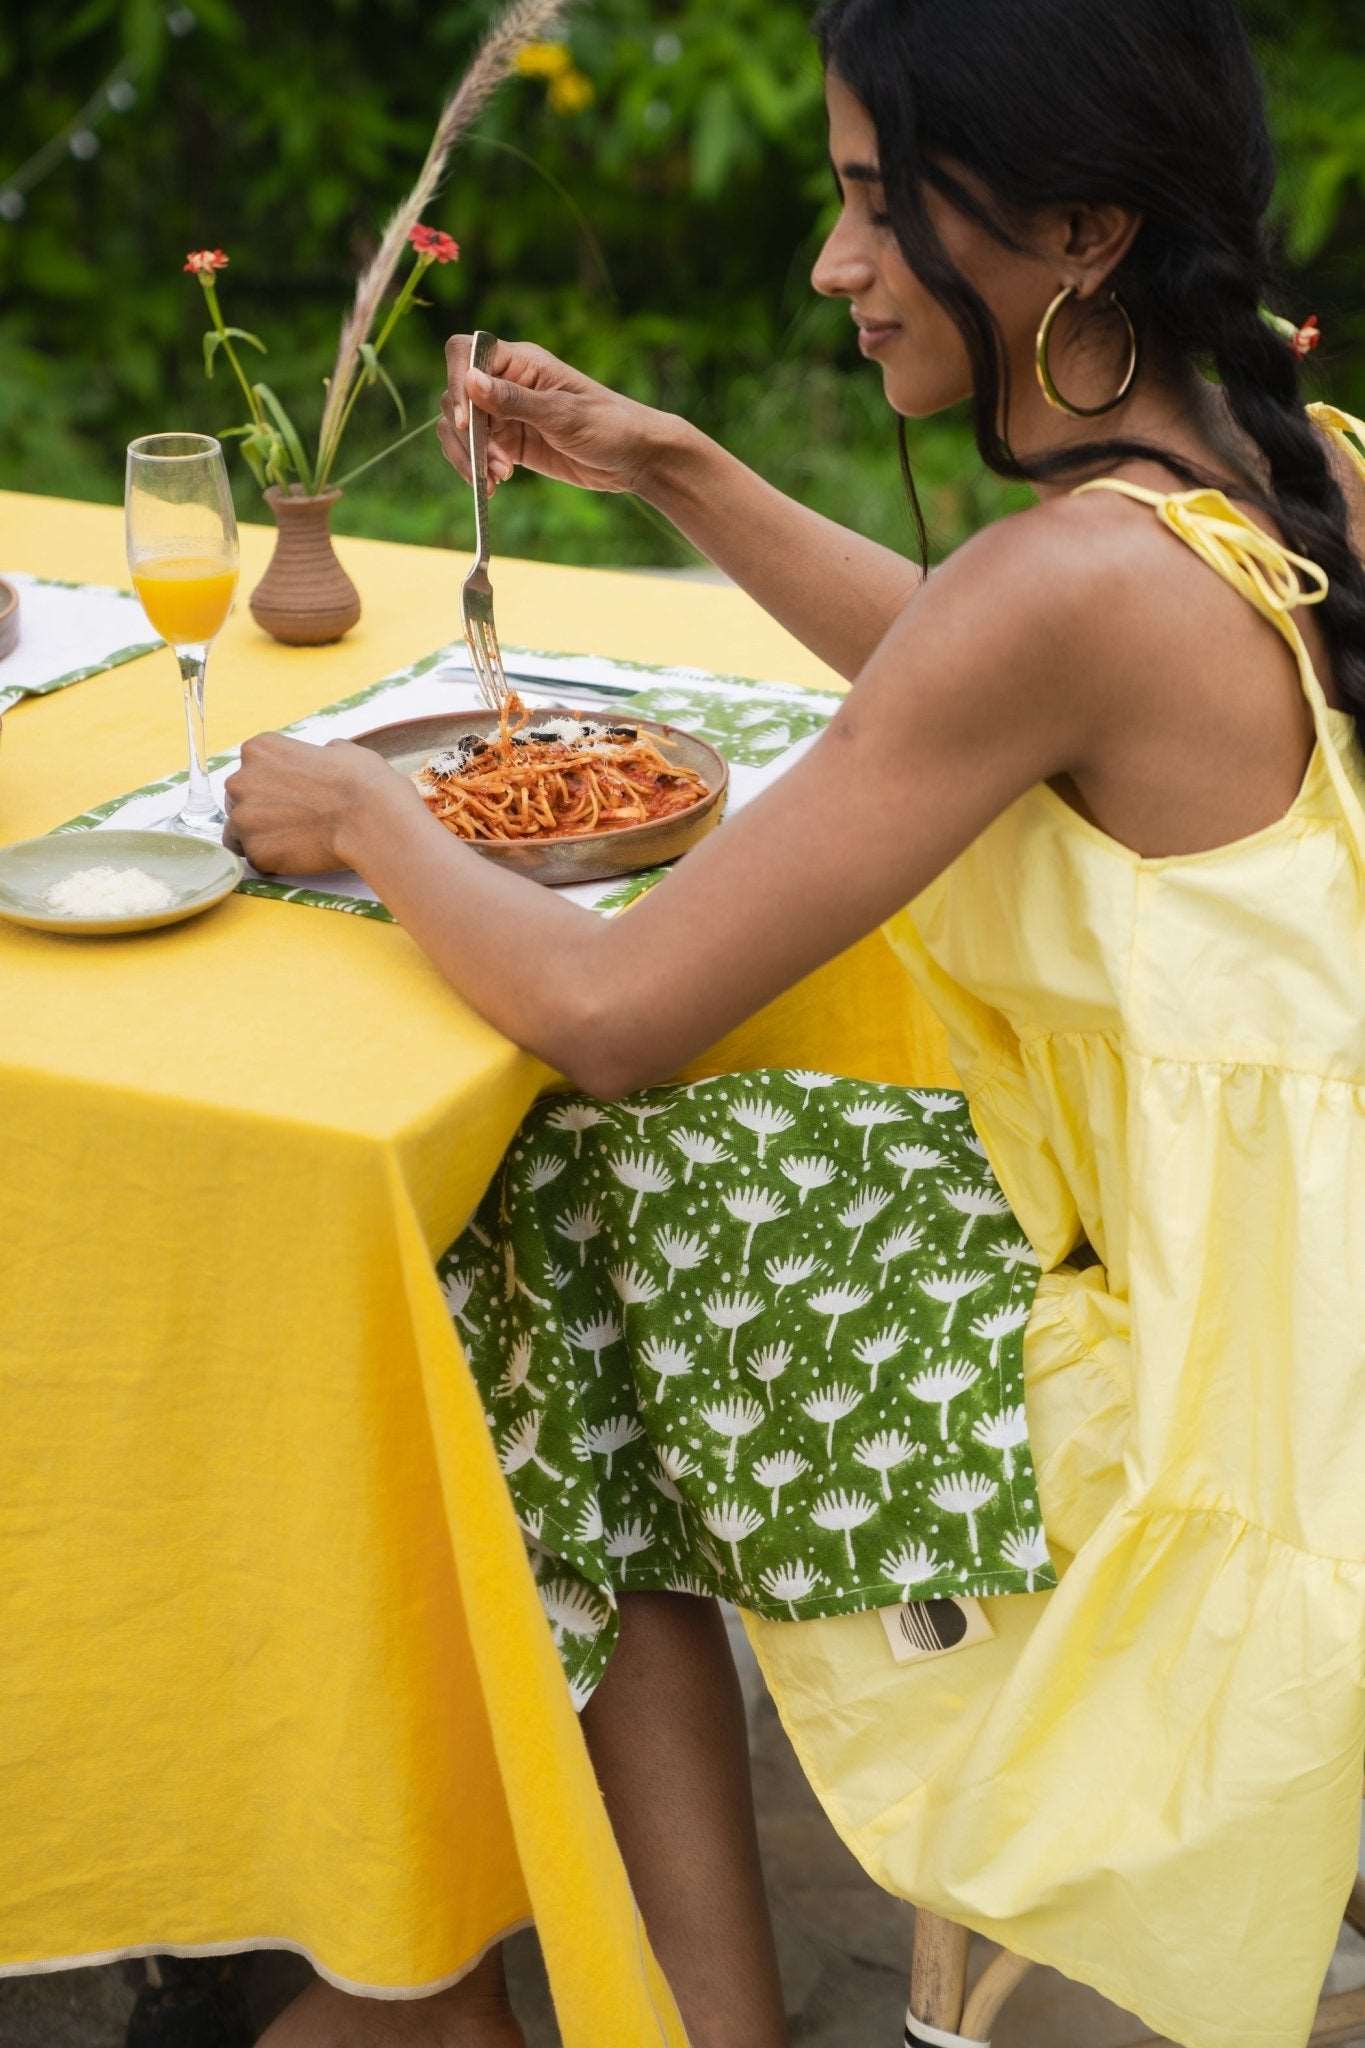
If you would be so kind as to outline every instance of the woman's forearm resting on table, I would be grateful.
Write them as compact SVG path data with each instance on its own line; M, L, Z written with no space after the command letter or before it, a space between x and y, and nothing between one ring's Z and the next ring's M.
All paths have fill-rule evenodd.
M486 1020L589 1094L618 1093L610 1045L597 1025L604 998L602 942L611 927L598 915L498 867L448 832L430 814L412 786L395 778L392 790L374 784L354 812L338 848L457 991Z
M414 793L400 788L367 790L338 849L358 871L453 987L483 1018L587 1093L608 1100L668 1078L686 1060L765 998L749 995L746 975L690 973L692 920L661 943L645 916L647 899L619 918L605 918L493 864L437 823Z
M522 879L504 873L446 830L429 812L412 781L374 753L345 740L317 746L277 733L264 733L243 744L240 767L228 778L226 842L265 874L314 875L349 867L364 878L461 996L507 1036L587 1087L594 1080L580 1064L580 1050L593 1043L589 1025L593 984L590 957L601 920Z
M840 946L824 940L824 918L763 920L765 943L755 943L751 910L739 908L728 863L700 859L723 838L717 832L651 893L668 897L673 911L659 932L646 899L621 916L607 919L489 861L434 820L410 785L393 776L391 788L371 781L338 841L337 852L370 886L462 998L483 1018L588 1094L610 1100L672 1077L684 1062ZM722 835L733 844L744 821L736 819Z
M807 648L852 682L924 580L917 564L790 499L685 420L659 414L654 449L641 474L639 493Z

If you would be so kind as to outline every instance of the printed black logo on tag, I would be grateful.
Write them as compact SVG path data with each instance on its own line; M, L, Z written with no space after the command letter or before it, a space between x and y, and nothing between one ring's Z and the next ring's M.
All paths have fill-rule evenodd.
M930 1654L960 1645L967 1631L967 1619L958 1603L950 1598L938 1598L901 1606L899 1613L900 1627L907 1641L923 1652Z
M905 1603L879 1612L895 1661L910 1662L945 1654L991 1638L995 1634L978 1601L968 1597L940 1597Z

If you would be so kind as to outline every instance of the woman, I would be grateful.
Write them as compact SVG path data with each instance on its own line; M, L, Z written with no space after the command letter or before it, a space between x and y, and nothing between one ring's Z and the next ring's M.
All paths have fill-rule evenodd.
M257 739L231 785L235 834L257 865L289 872L357 867L468 1002L595 1100L644 1123L677 1092L639 1097L779 991L880 923L948 1027L971 1118L955 1134L985 1155L1034 1261L1022 1355L1027 1435L1057 1587L989 1601L992 1638L944 1661L895 1665L872 1614L754 1626L802 1761L846 1840L887 1887L1090 1983L1190 2048L1302 2042L1353 1870L1365 1721L1365 1422L1361 941L1365 931L1365 577L1359 559L1362 496L1341 414L1302 411L1294 350L1262 317L1272 167L1257 77L1231 0L835 0L819 20L840 214L814 270L816 289L845 299L902 420L971 399L982 459L1035 485L1036 506L978 535L930 577L783 498L684 423L620 399L533 347L503 344L488 379L454 340L441 443L458 467L468 403L491 413L494 480L523 466L583 487L638 491L855 687L825 736L772 790L704 843L625 919L604 923L487 865L437 827L410 786L362 749ZM692 1595L622 1592L620 1639L585 1724L650 1932L698 2048L785 2038L747 1806L742 1723L712 1602ZM441 1999L381 2019L319 1987L279 2022L269 2041L515 2043L495 1961ZM518 1229L527 1175L514 1150L481 1232ZM724 1536L684 1503L699 1571L720 1570ZM655 1428L649 1365L636 1355L638 1426ZM789 1128L802 1158L822 1097L817 1087ZM569 1147L587 1183L593 1127ZM506 1361L473 1361L489 1386Z

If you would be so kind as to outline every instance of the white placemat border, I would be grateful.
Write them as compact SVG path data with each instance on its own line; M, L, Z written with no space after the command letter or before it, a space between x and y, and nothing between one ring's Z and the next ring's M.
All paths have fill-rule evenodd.
M122 632L139 627L144 635L151 631L141 606L133 593L124 587L82 583L8 570L0 574L20 592L19 637L15 649L0 662L0 715L28 696L45 696L160 649L164 644L158 636L123 641ZM32 642L32 600L25 612L24 595L36 591L60 591L92 599L87 610L106 615L103 633L93 635L100 643L92 658L35 680L15 681L15 676L30 671L39 650ZM70 659L70 651L55 656L59 664ZM81 637L73 630L72 641Z

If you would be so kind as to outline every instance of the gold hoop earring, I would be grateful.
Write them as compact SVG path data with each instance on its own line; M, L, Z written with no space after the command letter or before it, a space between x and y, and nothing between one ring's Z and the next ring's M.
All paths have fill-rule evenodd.
M1128 330L1130 355L1127 369L1119 389L1113 398L1097 406L1079 406L1065 398L1055 383L1049 363L1049 348L1054 325L1061 308L1075 295L1076 287L1069 284L1057 294L1046 311L1036 337L1035 358L1038 380L1047 404L1074 418L1093 418L1109 412L1127 396L1136 378L1139 361L1139 342L1132 319L1116 292L1110 291L1109 302L1121 316Z

